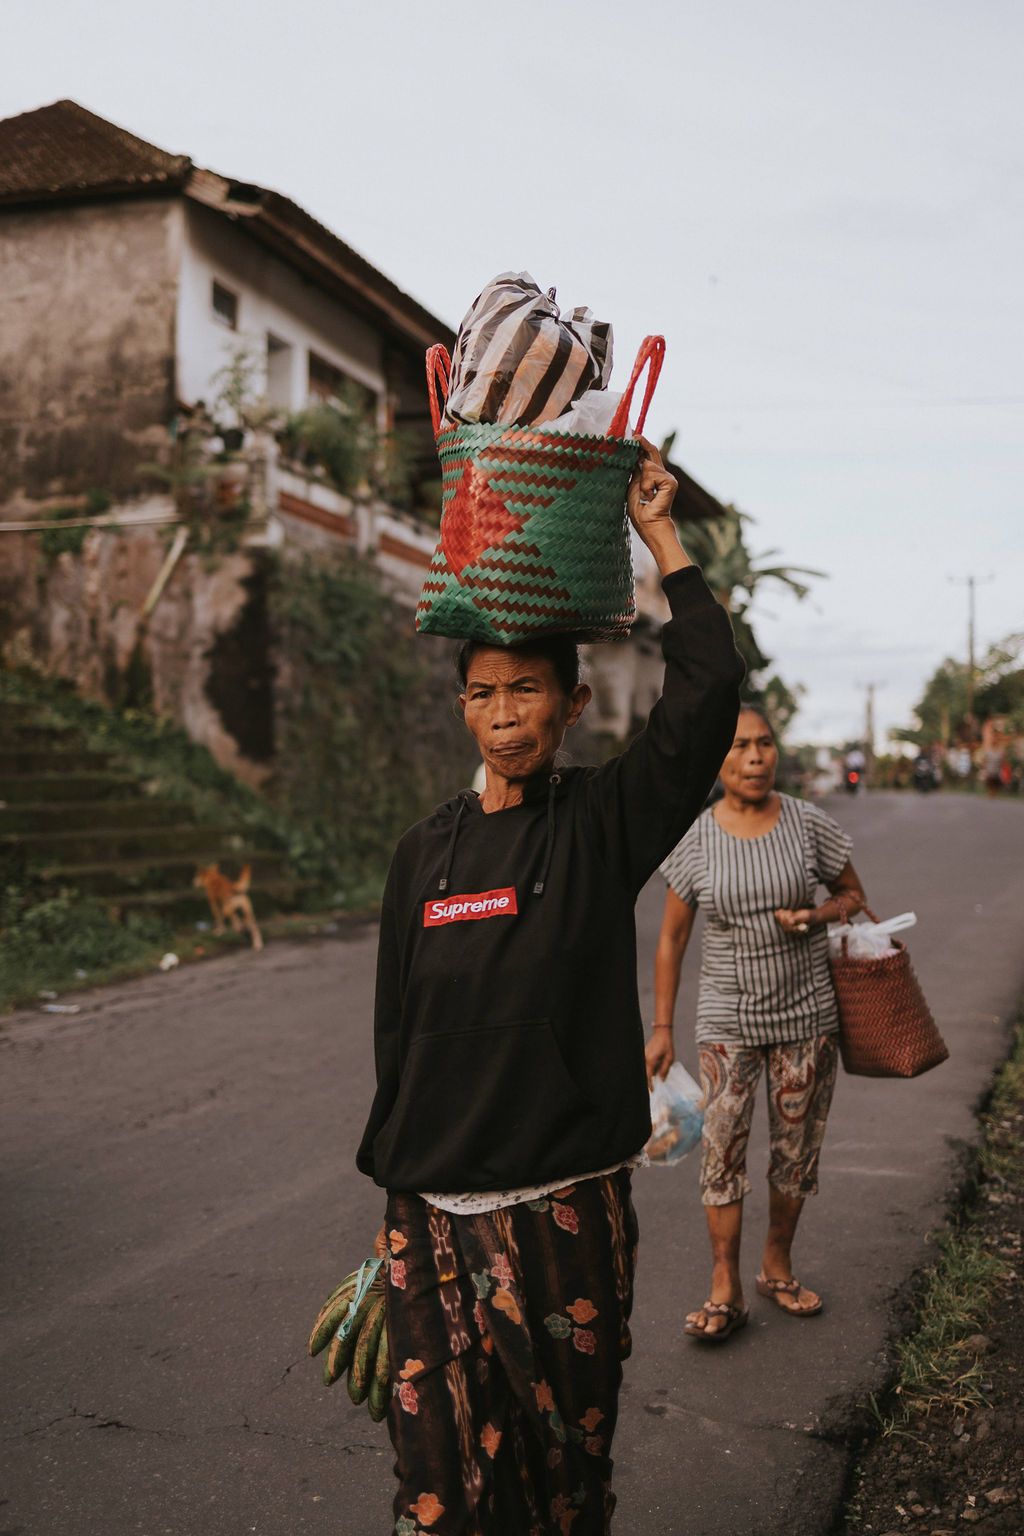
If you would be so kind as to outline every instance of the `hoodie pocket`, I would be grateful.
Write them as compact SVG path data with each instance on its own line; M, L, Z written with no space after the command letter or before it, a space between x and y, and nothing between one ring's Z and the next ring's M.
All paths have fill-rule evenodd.
M462 1182L478 1188L498 1188L510 1176L525 1184L533 1177L531 1165L543 1166L562 1141L570 1139L591 1110L567 1067L548 1019L519 1021L419 1037L408 1049L394 1110L374 1141L374 1156L385 1169L391 1188L457 1190Z

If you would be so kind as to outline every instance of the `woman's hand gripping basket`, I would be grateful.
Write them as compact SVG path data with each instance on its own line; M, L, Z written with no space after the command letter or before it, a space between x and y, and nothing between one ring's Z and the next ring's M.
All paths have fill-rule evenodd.
M626 491L640 456L639 440L664 359L664 338L652 335L642 342L630 380L605 436L557 432L557 421L538 426L442 422L451 376L450 358L441 345L427 352L427 377L433 424L442 471L443 498L440 537L418 605L416 622L419 632L506 646L538 635L570 634L582 641L609 641L629 634L636 613ZM629 418L634 392L646 367L647 377L636 428L630 435Z

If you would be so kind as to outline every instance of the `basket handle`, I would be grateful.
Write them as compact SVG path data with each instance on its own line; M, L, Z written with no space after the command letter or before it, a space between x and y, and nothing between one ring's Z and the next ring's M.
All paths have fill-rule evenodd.
M425 359L429 401L433 430L436 437L440 430L442 413L448 397L451 372L451 360L446 348L441 344L435 344L427 350ZM438 398L438 387L440 383L440 404Z
M665 354L665 338L659 335L649 335L641 342L629 383L623 395L609 429L609 437L624 437L629 435L629 415L636 386L645 366L650 364L642 404L633 436L642 434L648 412L662 368Z

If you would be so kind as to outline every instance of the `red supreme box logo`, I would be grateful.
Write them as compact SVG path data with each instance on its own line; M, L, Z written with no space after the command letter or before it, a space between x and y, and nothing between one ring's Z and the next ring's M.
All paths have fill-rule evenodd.
M476 894L462 894L426 902L424 906L424 927L439 926L454 922L475 920L518 914L515 886Z

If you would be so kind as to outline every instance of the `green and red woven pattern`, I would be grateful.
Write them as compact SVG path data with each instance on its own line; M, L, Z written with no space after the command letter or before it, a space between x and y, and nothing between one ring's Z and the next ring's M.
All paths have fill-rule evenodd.
M443 482L441 537L417 608L417 627L421 632L507 644L537 634L572 633L588 640L608 640L628 635L635 613L632 564L625 504L627 487L637 461L639 443L633 438L581 437L507 425L463 424L442 429L437 439Z
M506 646L535 635L570 634L591 642L628 636L635 614L630 532L626 508L627 487L638 462L639 439L664 359L664 337L645 337L606 437L578 436L539 426L458 423L442 426L442 410L451 382L451 361L442 345L429 348L426 359L429 398L443 481L441 535L417 609L416 626L422 632ZM634 437L627 424L634 392L645 368L647 379Z

